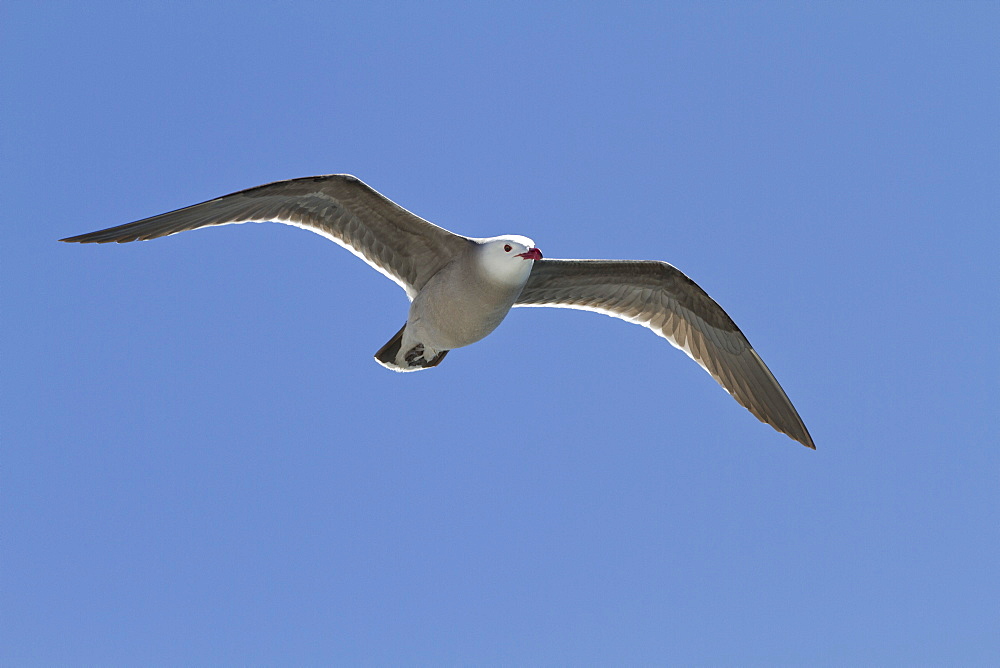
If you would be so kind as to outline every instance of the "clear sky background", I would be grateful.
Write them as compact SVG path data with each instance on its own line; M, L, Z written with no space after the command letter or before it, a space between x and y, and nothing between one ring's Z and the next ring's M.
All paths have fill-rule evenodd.
M2 334L0 661L3 665L390 664L996 664L1000 659L1000 451L997 434L1000 212L1000 9L996 3L209 3L7 3L0 7ZM587 312L517 309L487 340L453 353L433 371L401 375L380 368L370 357L405 321L407 301L398 287L322 237L281 225L229 226L128 245L77 246L56 239L116 225L273 180L335 172L352 172L411 211L467 236L524 233L550 257L663 259L687 272L729 311L782 383L817 441L814 453L755 420L688 358L645 329Z

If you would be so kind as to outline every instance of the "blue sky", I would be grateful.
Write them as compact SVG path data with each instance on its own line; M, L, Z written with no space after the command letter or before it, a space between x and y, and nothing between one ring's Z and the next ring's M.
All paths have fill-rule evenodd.
M48 4L14 1L0 7L0 163L6 213L2 233L2 450L0 664L406 664L995 665L1000 659L997 327L1000 190L1000 10L995 3L746 3L552 4L420 3ZM548 257L658 258L683 269L727 309L780 380L817 441L814 453L756 421L691 361L646 330L596 314L545 309L518 309L493 335L422 374L390 374L370 358L406 319L403 291L346 252L315 235L280 225L229 226L122 246L59 245L57 239L131 221L272 180L335 172L353 173L410 210L458 233L530 235Z

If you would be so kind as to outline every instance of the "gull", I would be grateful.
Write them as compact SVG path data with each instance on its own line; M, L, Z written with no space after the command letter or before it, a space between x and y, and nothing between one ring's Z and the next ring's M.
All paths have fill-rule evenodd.
M277 181L134 222L60 240L66 242L89 243L127 242L152 239L203 227L250 222L280 222L316 232L350 251L403 288L411 302L406 323L374 356L382 366L401 372L422 370L438 366L450 350L473 344L491 333L514 307L554 307L594 311L647 327L693 359L737 401L761 421L810 448L816 448L805 425L781 386L731 318L705 291L672 265L657 261L545 259L532 240L519 234L475 239L450 232L407 211L352 175L336 174Z

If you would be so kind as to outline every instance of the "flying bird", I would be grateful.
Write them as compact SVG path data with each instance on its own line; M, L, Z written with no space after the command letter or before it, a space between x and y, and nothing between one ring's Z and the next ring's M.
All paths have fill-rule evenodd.
M513 307L555 307L595 311L647 327L692 358L755 417L810 448L816 448L804 424L782 388L732 319L705 291L672 265L657 261L545 259L530 238L514 235L475 239L450 232L407 211L352 175L335 174L279 181L241 191L139 221L60 240L81 243L120 243L152 239L202 227L249 222L280 222L313 231L346 248L400 286L411 301L406 323L374 356L381 365L402 373L437 367L450 351L479 341L494 330Z

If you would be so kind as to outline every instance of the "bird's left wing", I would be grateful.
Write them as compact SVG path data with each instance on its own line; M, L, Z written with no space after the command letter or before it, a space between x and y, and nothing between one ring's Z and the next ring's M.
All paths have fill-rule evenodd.
M535 260L530 276L515 306L571 308L599 312L647 327L683 351L707 371L742 405L762 421L810 448L815 447L806 427L780 385L734 322L710 296L683 273L667 263L647 261L581 260L556 260Z
M152 239L202 227L248 222L281 222L313 231L346 248L402 287L411 299L439 269L473 244L470 240L424 220L396 204L353 176L334 174L280 181L237 192L191 206L116 227L67 238L61 241L84 243L126 242Z

